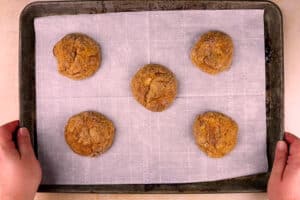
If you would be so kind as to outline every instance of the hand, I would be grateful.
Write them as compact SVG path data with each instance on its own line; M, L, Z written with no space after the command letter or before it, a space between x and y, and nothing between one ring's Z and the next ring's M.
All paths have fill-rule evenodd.
M0 200L33 200L39 184L41 180L41 169L39 163L35 157L31 144L29 132L26 128L22 128L18 130L17 136L18 150L15 145L12 139L13 132L18 128L18 121L14 121L0 127Z
M274 162L273 167L269 181L268 186L268 196L269 200L300 200L300 189L299 191L300 185L300 139L293 135L289 133L285 133L285 141L280 141L277 143Z

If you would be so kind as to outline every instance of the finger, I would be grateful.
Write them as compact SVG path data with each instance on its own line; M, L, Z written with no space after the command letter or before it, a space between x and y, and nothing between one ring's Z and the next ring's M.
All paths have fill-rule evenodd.
M10 132L11 132L15 131L18 127L19 125L19 121L17 120L13 121L12 121L8 123L1 126L1 128L3 128Z
M0 127L0 145L4 147L11 146L12 140L12 136L14 131L18 128L19 122L20 121L15 121L8 123Z
M0 127L0 143L4 143L12 140L12 133L18 128L19 122L20 121L13 121L11 122L10 122L1 126Z
M286 132L284 135L284 139L289 143L287 144L291 144L300 138L298 138L298 137L290 133Z
M282 178L286 164L288 155L288 150L286 142L282 141L278 141L276 148L275 156L273 166L270 178L273 182L279 182L283 179Z
M300 154L296 155L290 155L288 156L287 165L291 166L295 166L300 169Z
M300 139L296 139L291 145L290 143L289 150L289 154L292 155L300 155Z
M16 129L17 130L19 123L19 121L13 121L4 125L0 126L0 157L14 158L17 159L19 158L19 153L16 148L15 144L12 139L13 133Z
M33 151L31 142L29 132L27 128L20 128L18 134L18 145L20 153L21 159L25 159L34 157L34 153Z

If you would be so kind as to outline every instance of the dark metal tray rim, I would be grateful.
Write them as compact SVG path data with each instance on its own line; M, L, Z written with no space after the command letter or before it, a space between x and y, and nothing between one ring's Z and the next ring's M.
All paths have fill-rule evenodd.
M21 126L27 126L31 132L32 142L37 154L35 99L35 84L34 65L35 61L33 20L35 17L68 14L90 14L112 12L139 11L152 10L176 10L199 9L265 9L265 15L264 19L265 27L265 41L266 73L266 87L267 95L266 99L267 113L267 150L269 169L267 173L259 174L218 181L193 183L165 184L130 184L108 185L41 185L38 192L80 192L103 193L196 193L261 192L266 191L266 187L274 157L275 143L282 138L284 128L283 119L283 108L284 102L283 95L284 91L283 68L283 43L282 14L278 6L274 3L269 1L231 0L232 1L220 0L206 0L202 1L192 0L177 0L173 1L153 0L148 1L144 0L106 1L71 1L34 2L27 5L23 10L20 16L19 72L20 92L20 118Z

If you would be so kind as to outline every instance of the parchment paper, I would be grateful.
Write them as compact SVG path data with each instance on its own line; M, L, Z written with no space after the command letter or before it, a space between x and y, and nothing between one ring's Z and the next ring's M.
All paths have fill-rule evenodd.
M143 183L175 183L209 181L229 178L264 172L267 170L266 141L265 76L263 10L220 10L216 11L192 10L190 11L162 11L63 16L40 17L34 20L36 39L36 86L38 155L43 167L43 184L108 184ZM82 157L72 152L64 141L64 127L69 117L85 110L94 110L105 114L115 123L116 129L115 143L107 153L95 158ZM57 64L52 52L54 44L65 35L74 32L85 33L101 44L103 59L101 67L93 77L80 81L74 81L60 75L56 70ZM149 112L134 100L130 91L130 79L141 66L148 63L158 63L166 66L175 73L179 82L178 95L173 105L166 111L159 113ZM195 146L192 131L192 124L197 114L212 110L222 112L232 117L239 124L239 134L237 146L231 153L220 159L209 158ZM201 34L211 30L224 31L232 37L235 49L232 67L229 71L216 76L208 75L193 66L189 58L190 49Z

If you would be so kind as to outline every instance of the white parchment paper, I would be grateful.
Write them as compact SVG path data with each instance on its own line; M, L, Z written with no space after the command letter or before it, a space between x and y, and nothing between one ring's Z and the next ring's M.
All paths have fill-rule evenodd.
M143 183L174 183L210 181L264 172L267 170L266 143L265 76L264 43L263 10L219 10L215 11L192 10L188 11L165 11L55 16L34 19L34 24L36 39L36 78L38 154L43 170L43 184L108 184ZM78 156L69 149L64 139L64 126L70 116L86 110L94 110L105 114L115 123L116 129L115 141L111 149L100 157L92 158ZM95 39L101 46L103 58L100 70L92 77L81 81L74 81L60 75L56 70L57 64L52 52L54 44L65 35L74 32L84 33ZM178 95L173 105L166 111L159 113L150 112L135 101L130 92L130 80L139 67L151 62L165 65L175 73L179 82ZM195 146L192 131L192 124L197 114L212 110L222 112L232 117L239 124L239 134L237 146L231 153L220 159L209 158ZM206 74L193 66L189 58L189 51L200 35L211 30L224 31L232 37L235 49L232 67L229 71L216 76Z

